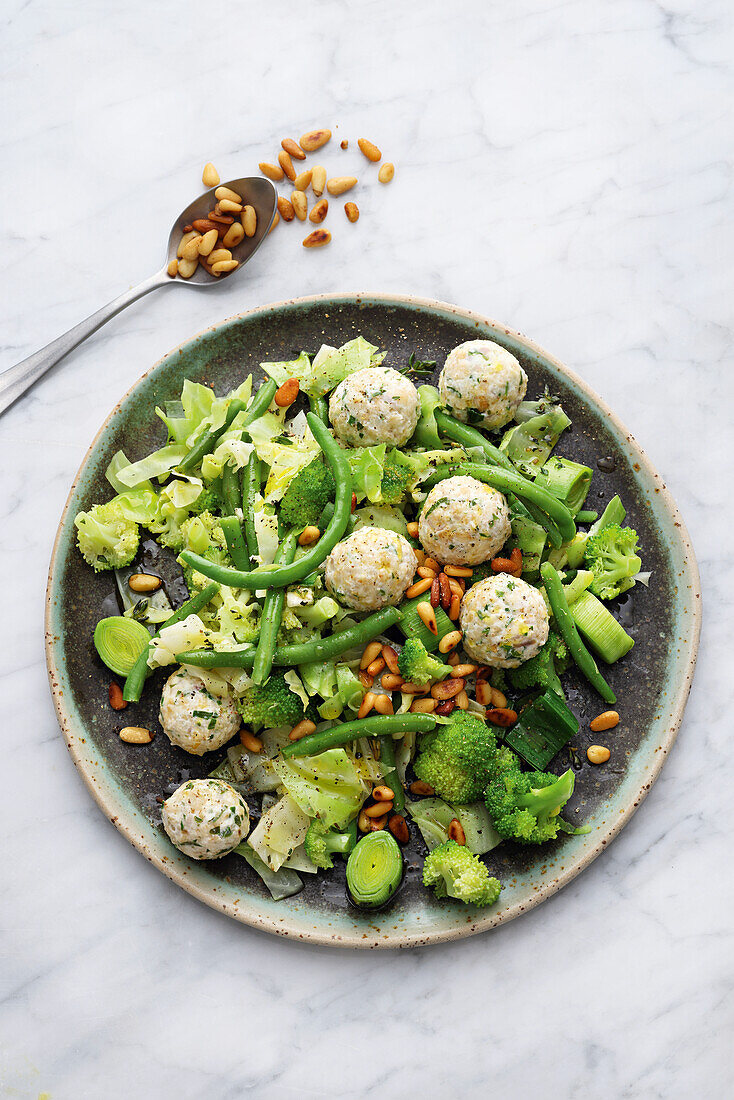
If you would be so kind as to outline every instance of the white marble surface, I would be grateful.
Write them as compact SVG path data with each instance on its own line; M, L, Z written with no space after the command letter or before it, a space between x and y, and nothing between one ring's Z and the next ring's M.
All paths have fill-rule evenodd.
M336 130L325 162L365 174L355 139L367 134L397 165L395 182L361 189L362 220L350 227L335 203L332 246L314 254L300 248L299 225L280 227L243 280L206 295L168 288L122 314L0 421L2 600L3 799L4 871L0 944L0 1094L58 1100L217 1097L425 1097L672 1098L731 1095L732 953L730 587L723 579L732 445L732 228L731 184L732 20L728 0L622 0L618 2L329 0L311 5L3 0L1 157L4 245L1 366L12 364L157 267L170 218L198 189L202 163L212 158L224 177L244 175L276 151L280 137L326 123ZM55 528L71 479L93 434L117 398L163 352L208 324L250 306L313 291L402 290L464 304L527 332L582 374L615 407L664 475L689 525L702 567L707 615L697 679L677 747L646 804L609 851L560 895L499 933L440 948L367 955L297 945L254 933L206 909L160 876L120 837L93 805L63 746L47 690L42 642L45 575Z

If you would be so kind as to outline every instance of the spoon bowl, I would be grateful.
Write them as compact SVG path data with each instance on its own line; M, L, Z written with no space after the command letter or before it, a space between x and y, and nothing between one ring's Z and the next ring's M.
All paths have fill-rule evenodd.
M267 178L254 176L231 180L217 185L226 187L242 196L243 204L254 206L257 216L256 233L250 238L244 237L240 244L230 249L234 259L238 260L240 266L218 276L213 276L200 264L189 279L178 277L169 279L172 283L206 287L214 286L241 272L242 268L255 253L271 228L277 208L277 191ZM217 201L214 188L203 193L183 210L174 223L169 238L166 264L177 258L177 251L186 226L191 225L195 220L207 218ZM238 215L231 215L237 221Z

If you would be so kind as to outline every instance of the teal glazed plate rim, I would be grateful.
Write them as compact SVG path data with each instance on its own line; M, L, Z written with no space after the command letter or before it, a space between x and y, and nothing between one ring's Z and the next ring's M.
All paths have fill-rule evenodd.
M46 601L46 653L52 695L67 747L90 792L109 820L154 866L203 903L257 929L323 945L367 948L419 946L462 938L503 924L545 901L587 867L625 826L650 790L676 738L693 678L701 623L700 581L693 548L675 502L638 444L607 405L575 374L530 340L503 325L453 305L406 295L355 294L314 296L276 303L234 316L179 345L142 376L114 408L90 446L70 490L52 552ZM163 442L163 430L153 406L178 395L183 377L209 382L221 393L250 371L258 378L260 361L289 359L324 342L337 345L360 333L387 351L386 365L404 363L410 353L442 363L449 349L466 339L491 338L518 356L530 378L528 396L536 396L548 384L559 394L573 424L558 451L595 468L589 508L619 492L628 510L628 522L639 531L645 569L653 569L650 587L636 586L622 613L637 645L608 675L620 701L621 724L605 738L613 757L603 768L586 764L585 748L596 739L588 730L589 720L606 707L572 672L569 695L580 722L577 790L565 816L590 826L589 834L570 836L538 849L504 843L486 858L491 870L506 886L497 905L485 911L435 899L420 883L421 845L415 837L406 851L406 880L387 909L366 915L350 906L345 896L343 862L333 874L310 876L302 893L275 903L255 873L236 855L202 865L188 859L171 846L161 827L158 797L188 776L205 775L214 764L172 748L157 724L157 693L153 685L135 712L122 716L111 710L106 697L111 676L99 662L91 642L92 629L114 587L110 574L91 574L75 550L74 515L95 500L106 499L104 472L111 455L122 445L132 460ZM124 745L117 732L125 723L155 727L157 734L150 746Z

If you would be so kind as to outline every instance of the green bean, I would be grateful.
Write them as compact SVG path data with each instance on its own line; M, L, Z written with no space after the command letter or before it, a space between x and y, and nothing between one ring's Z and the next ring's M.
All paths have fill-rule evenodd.
M184 457L178 467L179 472L187 472L196 467L200 464L204 456L214 450L218 439L227 429L238 414L247 409L243 422L243 428L264 414L272 401L278 385L271 379L261 385L248 408L244 401L237 399L231 401L226 411L224 424L218 428L207 431L190 449Z
M225 514L236 515L237 509L240 503L240 497L239 474L237 469L229 463L225 463L222 470L222 495Z
M270 675L285 601L285 588L269 589L264 600L260 624L260 633L253 665L252 678L256 684L263 684ZM290 563L293 559L297 547L298 531L293 531L284 538L275 556L275 563Z
M508 471L490 466L471 463L462 463L461 470L463 475L473 477L486 483L503 493L514 493L538 506L542 512L542 525L548 530L548 519L561 535L564 542L570 541L574 537L576 530L573 517L565 505L545 490L515 471ZM452 471L440 467L420 486L425 489L429 489L442 480L452 475Z
M186 550L180 556L180 560L198 571L223 585L253 590L285 586L300 580L321 564L346 531L351 513L352 481L350 466L345 453L331 436L322 421L315 414L308 412L307 419L310 429L323 451L333 473L336 486L335 511L331 521L319 540L302 556L290 564L261 566L248 573L227 568Z
M591 523L597 520L599 515L598 511L592 510L580 510L576 516L576 523Z
M541 564L541 575L553 614L563 639L573 660L581 672L607 703L612 704L617 700L615 694L599 671L593 657L582 642L568 605L559 574L549 561Z
M463 423L444 412L437 410L435 414L437 426L441 435L467 448L481 448L490 464L501 467L509 472L516 472L515 468L507 456L482 435L477 429Z
M403 814L405 806L405 792L396 767L395 746L395 741L391 735L380 736L380 760L385 784L393 790L393 801L394 813Z
M304 643L294 644L276 649L273 655L273 664L277 666L296 666L307 663L328 661L355 647L362 646L387 630L398 622L402 614L398 608L388 607L372 614L361 622L352 627L324 638L318 638ZM200 649L177 655L179 662L206 668L229 667L251 668L254 662L255 646L248 646L241 649L219 652L212 649Z
M399 715L376 715L341 724L329 729L307 735L299 740L285 746L281 751L284 757L317 755L329 749L342 746L359 737L377 737L388 736L395 732L406 733L410 732L423 733L432 731L436 724L435 716L426 714L406 714Z
M328 424L328 405L325 397L316 395L309 395L309 400L311 411L321 419L326 424Z
M162 629L185 619L188 615L195 614L205 606L217 592L219 588L218 583L211 583L180 606L161 626L152 637L151 641L159 636ZM139 701L148 671L147 661L150 650L150 644L138 658L126 679L123 691L123 699L128 702L135 702Z
M259 553L259 548L256 529L254 508L255 496L260 492L260 464L257 453L253 450L248 459L243 478L243 494L242 501L245 541L249 556L248 569L252 567L254 560Z
M220 524L224 534L228 550L236 568L246 570L250 569L250 561L244 541L240 519L235 515L229 515L221 518Z

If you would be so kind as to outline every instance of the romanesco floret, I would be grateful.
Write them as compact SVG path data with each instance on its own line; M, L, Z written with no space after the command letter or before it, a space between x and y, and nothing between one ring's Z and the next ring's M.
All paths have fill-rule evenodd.
M415 638L408 638L398 656L398 664L400 672L404 680L421 685L443 680L450 674L451 668L447 665L431 656L421 641Z
M306 716L317 723L321 719L312 704L306 709L300 697L293 692L285 680L285 670L276 669L264 685L250 685L236 703L244 722L248 725L271 728L282 726L294 726Z
M494 904L500 896L502 885L496 878L490 877L488 869L484 863L465 846L459 844L451 839L432 850L426 858L423 869L423 882L426 887L433 886L438 898L451 897L468 904L482 907Z
M335 484L333 476L322 455L318 455L312 462L298 473L289 484L280 504L279 517L282 523L289 526L300 527L316 524L327 503L335 500Z
M594 577L590 587L592 592L601 599L611 600L633 586L635 577L642 567L642 560L636 553L638 541L638 535L634 529L613 524L587 539L585 549L585 560Z
M221 510L221 501L215 492L210 488L204 488L189 509L191 515L198 515L204 512L215 512Z
M95 505L87 512L78 513L74 521L77 531L77 545L84 559L97 571L122 568L130 564L134 558L139 544L139 528L137 523L125 517L115 499L108 503Z
M352 822L343 833L326 827L320 820L316 819L311 823L304 839L305 854L319 869L333 869L332 854L348 855L356 845L356 823Z
M494 826L501 837L525 843L540 844L556 838L559 831L576 831L559 817L560 812L573 793L575 778L570 768L560 777L553 774L534 771L522 772L518 758L509 749L503 748L497 754L495 775L485 791L485 801Z
M439 797L453 803L467 803L480 799L487 784L494 773L497 748L495 735L479 718L466 712L456 710L452 715L448 723L440 726L432 733L424 735L419 742L420 752L414 764L414 770L417 777L432 786Z

